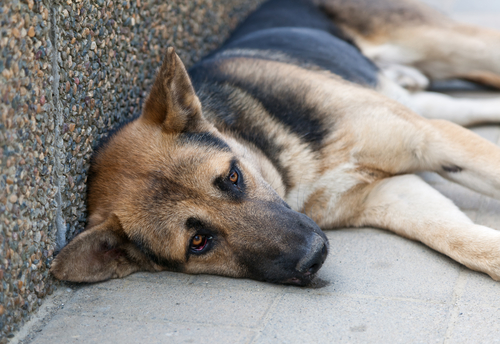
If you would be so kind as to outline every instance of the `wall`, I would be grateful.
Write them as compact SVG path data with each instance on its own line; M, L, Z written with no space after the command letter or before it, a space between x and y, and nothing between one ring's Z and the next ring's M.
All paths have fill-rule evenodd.
M118 123L138 114L167 46L175 46L178 53L188 67L222 41L241 18L261 0L175 0L171 1L147 0L118 1L108 0L68 0L64 1L6 0L0 3L0 157L1 161L0 192L0 343L6 342L40 305L45 295L51 294L57 284L48 274L54 251L84 228L86 214L85 197L88 160L97 141Z

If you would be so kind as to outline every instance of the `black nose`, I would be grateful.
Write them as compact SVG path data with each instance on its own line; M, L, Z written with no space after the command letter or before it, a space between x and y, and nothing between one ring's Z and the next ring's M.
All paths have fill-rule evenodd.
M309 251L299 262L296 267L296 270L307 275L316 273L321 267L326 259L328 252L327 242L318 234L314 233L314 236L312 242L311 247Z

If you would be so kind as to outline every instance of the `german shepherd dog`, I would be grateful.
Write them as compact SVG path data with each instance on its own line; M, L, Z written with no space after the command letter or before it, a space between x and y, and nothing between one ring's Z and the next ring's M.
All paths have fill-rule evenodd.
M464 78L500 88L500 33L457 23L413 0L270 0L250 16L221 47L187 71L173 49L169 47L140 117L122 127L95 152L89 174L87 228L59 252L50 270L54 276L64 281L91 282L123 277L137 271L171 270L193 274L212 274L297 285L308 285L327 257L330 244L321 229L367 226L382 228L423 243L470 268L500 280L500 231L475 224L453 204L412 172L432 171L485 195L500 199L500 148L458 125L500 121L500 100L461 100L423 90L431 79Z

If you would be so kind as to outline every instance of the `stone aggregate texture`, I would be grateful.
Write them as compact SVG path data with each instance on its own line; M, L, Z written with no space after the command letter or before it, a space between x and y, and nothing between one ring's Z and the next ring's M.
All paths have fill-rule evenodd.
M110 0L0 0L0 157L1 161L0 192L0 344L4 342L30 318L30 314L40 306L44 297L52 293L57 283L47 274L54 252L84 228L86 215L85 198L87 169L90 156L98 141L117 125L138 115L167 47L172 45L188 67L222 42L239 20L258 4L259 0L181 0L171 1L149 0L116 1Z
M33 310L37 309L45 295L53 291L48 274L48 266L55 248L56 219L57 209L56 196L58 192L56 153L57 135L56 130L57 122L53 107L53 66L50 57L55 51L51 36L50 8L42 2L23 2L15 1L2 2L0 8L0 46L1 50L0 65L0 152L1 162L0 197L0 337L5 337L18 328Z

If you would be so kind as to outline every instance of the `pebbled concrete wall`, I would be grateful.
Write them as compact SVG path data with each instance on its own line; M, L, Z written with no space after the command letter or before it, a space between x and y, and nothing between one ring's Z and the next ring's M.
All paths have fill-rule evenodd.
M54 251L84 228L86 215L85 197L88 160L97 141L118 123L138 114L167 46L175 46L178 53L188 67L222 41L239 20L262 0L134 0L130 1L98 0L2 0L0 4L0 158L0 343L6 342L40 305L45 295L52 293L57 283L48 274Z

